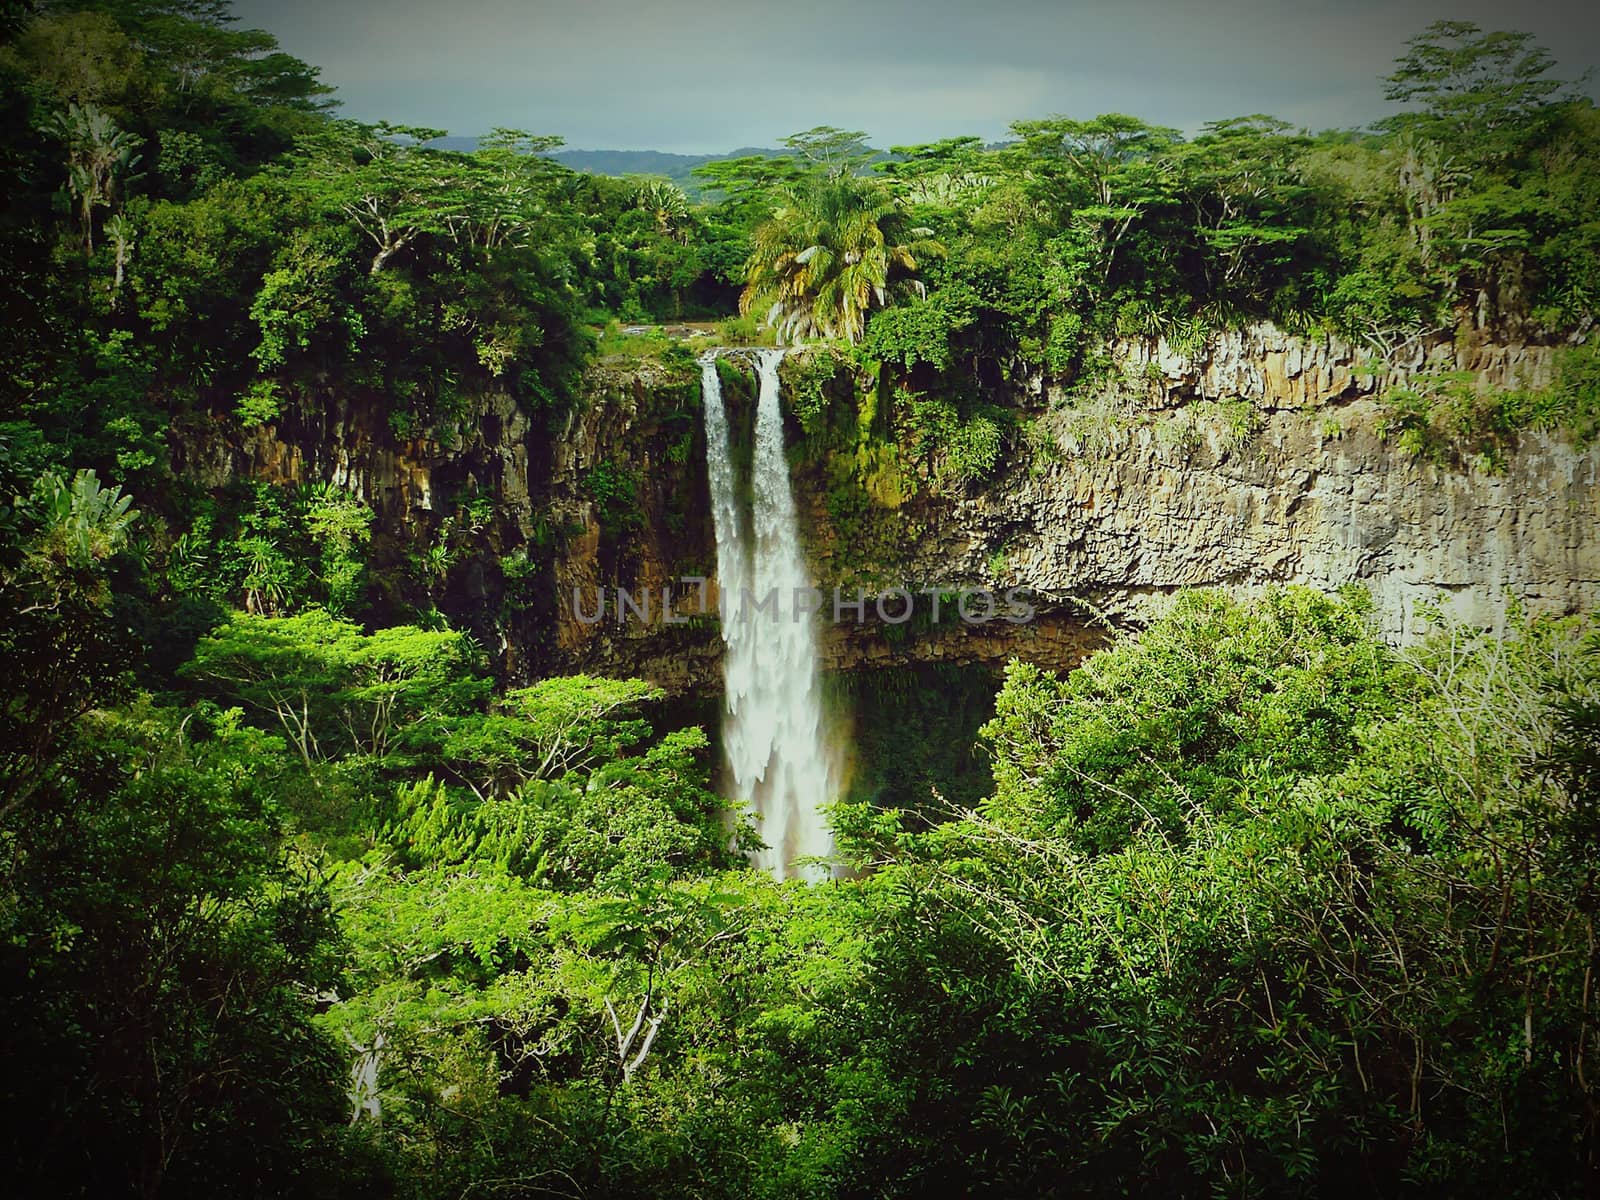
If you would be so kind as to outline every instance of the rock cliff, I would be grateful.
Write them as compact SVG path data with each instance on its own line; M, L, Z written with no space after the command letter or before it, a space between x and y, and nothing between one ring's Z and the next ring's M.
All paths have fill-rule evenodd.
M1046 450L954 504L916 557L919 569L1026 583L1059 600L1077 596L1117 613L1135 613L1152 597L1184 587L1215 585L1246 589L1298 582L1327 590L1355 582L1370 590L1384 634L1398 641L1422 630L1424 608L1436 601L1472 623L1498 627L1514 600L1532 610L1568 614L1600 603L1600 448L1577 449L1553 433L1525 432L1501 463L1427 461L1381 436L1380 395L1423 371L1454 371L1490 389L1545 385L1552 375L1551 347L1417 343L1381 370L1370 370L1368 353L1333 339L1298 339L1265 325L1217 336L1193 354L1181 354L1162 340L1134 340L1113 346L1117 386L1086 409L1054 407L1037 416Z
M1070 666L1097 641L1088 613L1136 621L1153 601L1180 588L1213 585L1249 590L1279 583L1367 587L1386 636L1414 636L1435 600L1477 624L1500 625L1511 603L1562 614L1600 603L1600 448L1576 449L1551 433L1522 434L1498 464L1427 462L1381 436L1380 396L1421 371L1460 371L1487 388L1544 385L1552 374L1552 347L1422 341L1397 349L1375 370L1368 351L1328 338L1298 338L1261 324L1182 350L1161 339L1130 339L1110 345L1111 376L1095 399L1064 401L1056 382L1037 377L1018 383L1019 434L995 477L952 496L921 496L894 565L909 585L1028 586L1044 599L1042 619L1030 627L948 625L906 634L871 623L827 630L825 664L839 670L922 661L998 662L1014 652L1056 667ZM592 369L581 407L553 423L527 415L505 394L480 395L451 423L419 437L396 434L379 397L303 396L275 424L244 431L227 421L189 423L172 431L174 468L211 488L241 476L282 483L331 480L361 495L378 515L374 565L395 570L443 531L459 546L444 577L396 585L394 603L429 601L472 628L513 678L554 669L643 674L678 692L716 683L719 646L714 620L681 584L673 597L678 624L576 620L572 607L617 586L658 597L684 575L711 575L714 559L695 368L607 363ZM797 471L797 493L813 527L813 560L823 580L843 580L848 534L833 525L818 476ZM725 385L735 428L748 421L749 395L732 370ZM467 497L492 501L491 515L467 528L460 515Z

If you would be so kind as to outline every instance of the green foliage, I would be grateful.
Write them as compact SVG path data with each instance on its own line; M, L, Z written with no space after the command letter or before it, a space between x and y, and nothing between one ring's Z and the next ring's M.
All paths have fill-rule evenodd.
M1135 416L1115 391L1108 390L1076 403L1065 412L1063 430L1074 453L1081 453L1093 458L1103 457L1119 448Z
M131 507L132 499L116 487L102 488L93 470L81 470L69 483L51 473L40 478L29 512L40 525L42 537L32 550L32 566L46 583L62 572L86 572L117 552L126 542L128 533L140 514Z
M579 676L545 681L507 694L486 718L474 717L450 728L441 750L447 760L458 764L457 772L481 798L500 794L535 780L558 779L572 771L586 771L640 740L650 731L647 722L625 715L644 701L661 699L661 691L639 681L616 681Z
M1365 601L1289 589L1246 606L1209 592L1180 596L1166 615L1060 678L1014 663L984 731L994 768L951 752L988 710L987 693L946 673L872 682L879 737L927 750L868 780L835 817L843 853L873 870L834 885L781 887L738 867L751 828L708 788L701 730L654 731L647 716L661 692L643 681L555 678L493 697L459 634L400 628L368 633L324 614L232 617L182 674L238 708L98 712L2 829L25 846L6 919L37 972L5 995L12 1059L122 1088L137 1104L70 1110L106 1135L86 1169L118 1173L148 1161L153 1116L179 1100L205 1116L167 1148L176 1189L233 1178L333 1179L338 1126L409 1195L472 1187L495 1172L561 1173L589 1192L656 1191L689 1177L716 1195L924 1194L937 1178L1029 1194L1074 1195L1116 1188L1132 1170L1186 1195L1242 1180L1264 1190L1333 1192L1351 1178L1454 1192L1485 1178L1506 1194L1561 1192L1594 1136L1574 1058L1593 1023L1586 924L1594 914L1591 710L1600 710L1600 642L1560 623L1518 623L1509 641L1455 628L1402 657L1373 637ZM157 1057L112 1056L95 998L141 976L149 946L183 949L137 1044ZM317 794L337 802L301 833L331 853L331 911L316 881L287 873L275 814L309 815ZM216 1005L205 983L215 962L240 999ZM246 1064L224 1095L207 1082L216 1062ZM84 1159L39 1158L55 1178L82 1178ZM348 973L336 981L332 914L341 930ZM15 1138L35 1128L13 1088Z
M1418 106L1389 122L1391 127L1407 130L1450 151L1468 150L1476 156L1488 154L1491 163L1520 149L1518 143L1544 115L1563 85L1547 76L1555 60L1526 33L1485 32L1469 22L1440 20L1407 43L1409 48L1387 80L1386 98Z
M205 719L145 705L124 713L98 713L79 730L25 810L5 816L5 891L0 1052L11 1069L0 1092L8 1160L30 1163L31 1186L71 1191L191 1195L269 1187L301 1192L331 1177L341 1111L339 1050L311 1025L315 995L339 983L338 941L326 895L303 863L288 861L274 839L272 782L282 742L240 726L237 711ZM52 1130L65 1119L90 1140L63 1142Z
M1065 373L1072 367L1082 350L1084 335L1084 319L1077 313L1067 312L1055 315L1051 320L1043 349L1043 363L1052 373Z
M282 614L316 604L345 615L358 613L366 604L365 560L374 513L352 494L328 483L292 490L256 484L226 492L219 501L200 504L186 531L174 538L166 556L166 580L176 597L218 605L241 605L253 613Z
M704 1196L1582 1194L1599 1152L1593 1067L1600 645L1591 629L1514 618L1504 639L1456 626L1401 654L1373 637L1360 599L1275 591L1252 605L1196 594L1062 678L1016 663L986 725L987 759L963 751L988 689L945 672L879 680L861 738L885 749L833 816L850 878L780 887L743 866L754 829L712 789L705 733L671 723L651 683L583 677L493 681L477 646L435 608L415 625L388 624L420 591L454 614L470 553L502 549L496 496L468 483L412 545L396 545L345 489L173 479L191 449L268 424L327 422L328 396L383 399L373 438L454 444L477 396L507 394L527 413L530 464L540 463L590 354L691 379L692 350L654 323L718 317L724 342L809 336L848 344L785 359L785 393L807 438L800 467L826 495L833 569L898 584L922 533L929 496L992 478L1014 446L1034 460L1115 449L1134 422L1102 346L1109 335L1153 338L1193 356L1213 331L1252 319L1359 340L1384 368L1436 334L1563 345L1552 385L1483 396L1462 379L1425 376L1384 398L1384 432L1418 455L1498 461L1531 428L1590 443L1600 429L1600 356L1584 337L1600 291L1600 119L1527 36L1445 21L1409 43L1387 85L1405 110L1373 132L1309 136L1261 114L1208 123L1193 138L1120 114L1018 121L1003 146L964 136L878 155L860 133L823 126L784 140L788 153L707 164L705 203L662 180L576 175L547 157L559 139L498 129L469 154L438 149L434 129L333 120L317 73L209 0L10 6L0 53L9 187L0 250L13 296L0 444L0 645L9 673L0 751L0 1121L15 1190L42 1195L700 1195ZM594 462L580 484L614 550L642 525L646 480L621 456ZM1243 450L1261 421L1246 401L1211 401L1155 427L1161 448ZM504 615L538 638L549 521L526 547L503 547ZM693 455L694 405L670 388L653 410L669 463ZM1013 430L1015 397L1041 378L1070 405Z
M1410 455L1438 463L1473 460L1492 470L1503 470L1506 456L1520 433L1529 430L1559 431L1581 447L1589 444L1600 430L1600 351L1593 345L1563 347L1556 356L1556 376L1551 385L1490 390L1481 388L1470 373L1434 373L1415 376L1406 387L1392 389L1381 398L1380 437L1393 438L1400 449Z
M923 289L875 310L864 335L870 358L918 376L917 390L971 380L998 393L1020 366L1071 378L1091 370L1085 354L1104 335L1161 336L1185 354L1211 329L1264 317L1304 335L1328 324L1391 360L1427 331L1457 327L1536 338L1582 326L1593 305L1599 250L1586 217L1600 200L1581 164L1593 160L1597 141L1593 106L1548 75L1552 60L1523 34L1483 33L1468 24L1446 22L1415 39L1390 78L1390 96L1420 106L1385 123L1382 134L1310 136L1261 114L1210 122L1192 140L1126 115L1018 121L1014 143L987 150L970 138L904 149L904 159L878 164L889 196L919 228L936 229L945 254L917 263ZM780 264L815 243L826 267L828 238L819 233L775 243L753 261ZM781 270L745 310L800 311L804 303L779 297ZM804 206L751 179L798 227Z
M833 347L813 347L784 357L781 367L783 397L795 415L808 441L825 440L831 431L841 380L852 360Z
M1154 835L1182 843L1197 822L1224 819L1245 794L1246 762L1271 761L1275 769L1302 778L1342 767L1356 727L1390 710L1401 698L1385 657L1369 636L1359 606L1341 605L1302 590L1274 595L1250 612L1215 594L1198 593L1181 598L1169 616L1136 641L1102 653L1058 686L1036 669L1016 664L985 735L997 748L996 795L988 812L999 822L1059 837L1082 853L1102 853Z
M113 205L118 197L118 187L140 162L141 156L136 152L137 140L131 133L118 127L110 115L92 104L70 102L65 112L57 114L48 128L67 148L67 186L78 205L78 217L87 254L94 252L94 215L96 209Z
M603 459L586 474L583 485L586 494L593 501L601 529L613 538L641 528L643 522L640 491L641 483L636 469Z
M1193 407L1196 419L1212 426L1217 430L1219 441L1219 453L1224 456L1235 455L1247 445L1259 430L1263 422L1260 412L1246 399L1234 398L1229 400L1203 401Z
M751 315L726 317L717 323L716 341L718 345L737 346L749 346L763 344L763 326L757 317Z
M1062 459L1062 447L1048 420L1036 417L1024 422L1020 431L1021 439L1029 454L1028 469L1031 477L1036 477Z
M934 476L942 485L958 488L989 476L997 465L1005 436L1003 422L1009 423L1010 415L998 409L980 409L963 416L958 405L941 398L924 398L906 395L904 399L905 424L917 457L932 464Z
M345 614L360 607L364 596L364 560L361 552L370 540L373 514L370 508L346 492L328 483L312 490L304 509L306 530L319 556L319 578L326 590L328 609L336 615Z
M891 362L908 369L924 364L942 373L951 365L951 337L963 326L951 314L946 304L938 301L920 300L908 304L887 309L875 315L869 323L862 347L862 354L872 361Z
M1555 427L1565 429L1580 448L1590 446L1600 435L1600 343L1591 342L1583 346L1565 348L1558 352L1555 381L1551 393L1537 401L1530 423L1536 427Z
M473 670L476 652L463 633L398 627L365 634L357 626L316 608L292 617L269 617L235 612L222 627L199 642L193 660L182 668L183 677L281 730L307 766L339 753L360 753L379 758L402 751L404 743L451 714L475 703L488 685Z
M1360 608L1290 591L1248 610L1216 596L1187 596L1138 640L1093 657L1064 681L1014 665L988 731L996 753L995 798L963 818L920 835L859 826L860 852L896 861L872 882L899 922L873 955L874 1007L906 1016L874 1042L879 1054L908 1065L913 1094L959 1079L900 1129L876 1133L870 1161L906 1163L905 1194L951 1174L1013 1193L1094 1195L1139 1174L1183 1194L1239 1188L1287 1194L1334 1192L1356 1177L1448 1193L1485 1185L1525 1195L1562 1189L1594 1135L1572 1057L1594 1001L1586 986L1590 885L1566 874L1568 826L1554 817L1579 794L1531 765L1557 753L1587 761L1537 696L1595 695L1597 643L1560 624L1525 624L1506 643L1456 628L1400 660L1365 631Z
M270 380L258 380L239 396L235 414L244 426L265 425L275 420L282 413L282 399L278 386Z
M100 702L117 698L126 686L133 651L129 628L115 610L112 575L139 515L119 488L102 488L93 470L78 471L69 482L48 472L36 482L31 497L17 503L0 526L5 552L0 569L0 593L7 616L0 630L0 649L6 656L9 684L4 700L5 729L0 741L0 818L22 803L44 782L59 741L82 714Z

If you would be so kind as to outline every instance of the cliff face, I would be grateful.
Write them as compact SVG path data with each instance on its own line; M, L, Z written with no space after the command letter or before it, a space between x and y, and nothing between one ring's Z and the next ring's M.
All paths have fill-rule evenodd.
M283 486L332 481L372 507L375 517L369 560L378 618L389 619L429 604L440 592L440 607L471 632L507 670L523 673L539 640L537 614L520 612L509 600L501 559L538 543L541 536L541 494L549 475L550 445L530 416L507 393L479 392L452 421L415 434L397 432L385 397L331 389L292 397L277 421L245 429L223 415L182 420L168 432L173 473L214 492L242 479ZM448 551L446 565L430 574L417 566L418 556L435 543ZM493 503L487 520L462 521L467 504L485 498Z
M645 677L675 692L720 685L721 641L714 622L715 593L684 582L686 576L710 578L715 572L715 553L701 411L699 372L632 371L601 367L593 372L584 393L590 402L555 430L546 497L550 512L561 533L552 566L555 632L551 665L559 669ZM597 469L619 472L626 491L609 520L590 483ZM618 588L648 607L648 617L617 620ZM671 592L671 623L663 610L668 588Z
M684 574L711 575L715 557L704 468L698 373L650 366L623 368L601 364L592 370L583 389L584 403L562 418L527 413L504 391L473 394L454 417L413 435L396 432L385 397L333 390L294 396L276 422L246 429L223 416L182 421L168 433L174 473L214 492L243 479L284 486L332 481L372 507L376 518L369 562L379 619L402 619L407 612L433 604L474 635L509 678L522 679L557 670L641 674L678 691L717 680L719 643L714 624L700 619L687 628L660 624L582 623L574 618L574 590L587 613L601 589L655 594ZM450 552L432 572L417 563L431 546Z
M1489 388L1544 384L1553 372L1550 348L1426 342L1405 348L1382 374L1366 373L1368 353L1334 339L1299 339L1264 325L1215 337L1190 354L1156 338L1112 345L1112 381L1098 401L1063 405L1048 380L1024 381L1015 400L1030 433L995 477L956 496L919 499L894 563L908 585L1028 586L1044 599L1044 614L1033 626L946 626L904 634L875 623L826 627L824 665L840 670L918 662L997 662L1014 653L1063 669L1097 644L1082 604L1135 620L1154 599L1183 587L1217 585L1244 590L1291 582L1328 589L1359 582L1374 595L1380 626L1395 640L1415 634L1434 599L1478 624L1499 625L1513 599L1536 611L1592 610L1600 600L1600 448L1581 452L1545 433L1523 434L1498 467L1420 461L1379 436L1379 395L1419 371L1464 371ZM273 425L242 431L227 421L201 422L173 430L173 467L211 488L241 477L284 483L330 480L348 487L375 508L374 575L412 580L395 586L395 604L432 602L473 631L513 678L554 670L640 674L679 692L718 684L715 601L676 581L715 574L696 369L599 365L590 374L581 408L553 425L524 413L504 394L479 395L449 428L414 437L395 434L380 397L306 396ZM862 551L835 525L818 475L800 469L795 480L820 578L843 581ZM434 581L407 576L406 561L442 536L453 540L452 566ZM653 596L650 622L614 620L615 588ZM735 435L749 426L751 397L733 372L724 387ZM463 506L472 496L492 502L492 516L466 523ZM575 605L590 616L603 590L611 606L597 623L577 619ZM660 598L671 586L675 624L663 622Z
M1354 581L1372 592L1383 632L1396 641L1418 633L1425 623L1420 608L1435 601L1473 623L1499 627L1513 599L1531 610L1564 613L1595 608L1600 594L1600 447L1579 452L1554 434L1522 434L1501 465L1428 462L1379 437L1381 393L1420 371L1459 370L1488 388L1544 385L1553 373L1549 347L1418 345L1382 374L1365 373L1366 353L1336 340L1294 339L1268 326L1220 336L1191 356L1159 340L1134 340L1113 347L1121 394L1084 412L1050 408L1037 416L1046 451L954 504L917 556L918 567L979 579L996 567L1001 580L1026 583L1055 598L1083 597L1114 612L1135 613L1152 597L1184 587L1215 585L1246 589L1301 582L1327 591Z

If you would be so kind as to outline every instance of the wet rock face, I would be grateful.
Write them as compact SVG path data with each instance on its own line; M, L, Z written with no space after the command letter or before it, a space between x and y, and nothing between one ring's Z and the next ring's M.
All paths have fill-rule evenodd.
M843 673L904 667L926 663L953 666L1002 664L1014 656L1054 671L1067 672L1109 640L1103 628L1089 625L1081 611L1045 610L1025 624L1010 624L998 619L977 625L956 621L896 638L878 622L824 624L819 657L824 670Z
M1289 582L1330 590L1354 581L1372 592L1383 632L1396 641L1418 633L1434 600L1479 625L1500 625L1513 598L1533 611L1572 612L1600 605L1600 448L1579 451L1547 433L1524 434L1499 470L1417 461L1377 435L1379 394L1418 371L1463 370L1489 388L1546 384L1554 371L1551 347L1426 341L1393 349L1383 372L1371 373L1372 352L1325 337L1301 339L1262 324L1184 350L1160 339L1127 339L1110 347L1118 385L1088 428L1081 411L1052 405L1054 385L1041 378L1019 384L1016 402L1055 448L1048 454L1015 453L1001 474L956 499L931 505L905 558L910 586L1032 587L1045 604L1032 626L951 626L902 637L876 623L824 629L823 666L842 671L919 662L996 662L1016 654L1062 670L1098 644L1081 603L1136 622L1157 599L1183 587L1222 586L1245 592ZM477 396L452 429L409 437L395 433L384 398L328 393L298 402L275 424L245 431L222 419L177 427L172 435L174 469L212 488L242 477L277 483L332 481L348 487L376 510L375 548L425 545L467 494L490 498L494 513L431 599L474 633L511 679L556 671L643 675L677 693L719 686L720 637L692 588L676 585L673 612L687 623L577 620L573 589L590 611L600 588L659 595L685 575L711 576L715 562L696 371L599 365L589 374L583 404L552 428L499 392ZM519 552L538 567L517 601L501 563ZM748 399L725 387L733 428L749 420ZM797 480L797 502L820 515L826 503ZM622 481L623 499L603 503L595 480ZM819 547L818 570L828 575L827 546Z

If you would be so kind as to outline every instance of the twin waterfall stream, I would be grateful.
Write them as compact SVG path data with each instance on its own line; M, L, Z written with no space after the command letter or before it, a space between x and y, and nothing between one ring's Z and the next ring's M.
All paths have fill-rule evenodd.
M714 354L701 359L707 461L717 553L718 604L724 648L725 697L723 743L734 797L758 816L758 831L768 847L757 855L756 864L779 878L824 879L826 868L796 866L797 858L830 854L832 837L820 806L835 799L838 773L826 745L813 615L794 608L795 590L811 586L798 538L795 509L784 445L778 373L782 350L762 350L758 359L759 383L748 513L742 504L730 452L729 425ZM776 606L758 604L775 592Z

